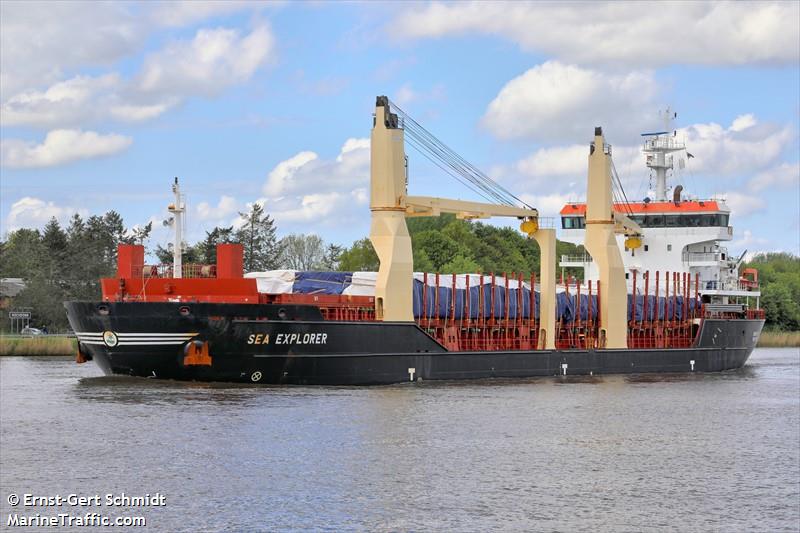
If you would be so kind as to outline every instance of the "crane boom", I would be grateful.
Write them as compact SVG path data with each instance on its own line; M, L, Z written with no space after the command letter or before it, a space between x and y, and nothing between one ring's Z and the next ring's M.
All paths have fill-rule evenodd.
M421 196L406 196L400 199L400 204L406 206L406 216L412 217L419 216L438 216L443 213L455 213L459 219L477 219L490 218L495 216L523 218L538 218L538 211L534 209L522 208L496 204Z

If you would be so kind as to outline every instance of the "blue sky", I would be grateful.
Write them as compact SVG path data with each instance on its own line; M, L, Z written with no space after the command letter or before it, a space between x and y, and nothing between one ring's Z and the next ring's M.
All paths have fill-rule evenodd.
M650 185L639 149L640 132L658 128L657 112L669 105L678 112L677 128L695 158L670 182L701 198L724 195L733 211L734 241L728 245L732 252L782 250L800 254L800 3L621 3L274 3L234 2L66 3L3 2L0 6L0 232L43 226L52 215L64 222L76 211L85 216L116 209L129 225L157 222L150 247L170 238L162 226L172 177L179 176L189 201L189 242L217 224L229 225L254 201L262 202L277 221L279 233L317 233L327 241L346 245L368 233L369 132L375 96L385 93L452 148L547 215L553 215L564 202L584 197L587 146L595 125L603 125L629 196L641 200ZM409 147L411 193L470 199L480 199L430 165Z

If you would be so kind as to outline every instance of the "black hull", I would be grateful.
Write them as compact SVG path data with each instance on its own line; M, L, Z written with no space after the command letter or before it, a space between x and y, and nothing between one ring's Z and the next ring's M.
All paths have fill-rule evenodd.
M554 350L483 352L449 352L414 324L322 321L315 307L235 304L112 303L67 302L66 306L70 324L79 336L81 351L93 359L105 373L181 380L313 385L374 385L420 380L440 380L605 374L713 372L742 368L757 343L764 320L705 319L692 348L598 350ZM208 342L212 365L184 365L184 352L188 342ZM102 340L102 332L115 332L108 343ZM106 313L98 313L98 306L105 306Z

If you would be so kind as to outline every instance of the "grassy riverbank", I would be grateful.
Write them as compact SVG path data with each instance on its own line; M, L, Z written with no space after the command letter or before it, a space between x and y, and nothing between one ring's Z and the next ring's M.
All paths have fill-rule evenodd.
M0 356L71 355L76 354L76 339L65 337L31 337L25 338L0 336ZM758 343L758 347L800 347L800 331L763 331Z
M76 350L76 339L67 337L12 337L0 336L0 356L21 356L44 355L74 355Z
M762 332L758 343L758 347L796 347L800 346L800 331L767 331Z

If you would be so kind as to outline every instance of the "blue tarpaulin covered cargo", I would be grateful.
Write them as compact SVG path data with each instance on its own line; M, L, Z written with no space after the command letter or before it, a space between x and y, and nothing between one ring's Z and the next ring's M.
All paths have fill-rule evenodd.
M531 314L531 293L528 287L505 289L504 280L499 280L494 288L493 313L492 308L492 287L490 283L469 287L469 317L474 319L493 316L497 319L506 317L506 296L508 296L508 319L529 318ZM467 287L454 289L450 286L439 286L437 300L437 287L429 283L423 299L424 283L416 278L413 285L413 310L415 318L444 318L454 316L457 321L466 318L467 308ZM303 294L323 294L336 295L343 294L353 281L354 272L297 271L295 277L292 292ZM643 317L645 296L637 294L634 309L637 321L648 320L683 319L684 305L682 296L665 298L648 295L647 317ZM580 314L580 321L586 321L589 317L590 297L585 294L581 295L579 308L576 294L557 293L556 304L556 317L565 322L573 322ZM597 314L597 295L591 295L591 317L596 320ZM539 319L539 293L534 291L534 318ZM689 298L688 307L690 312L700 305L694 298ZM630 321L632 296L628 294L627 315ZM518 300L521 296L521 314L518 308ZM513 285L517 287L517 282L512 280ZM432 274L428 280L435 279Z

